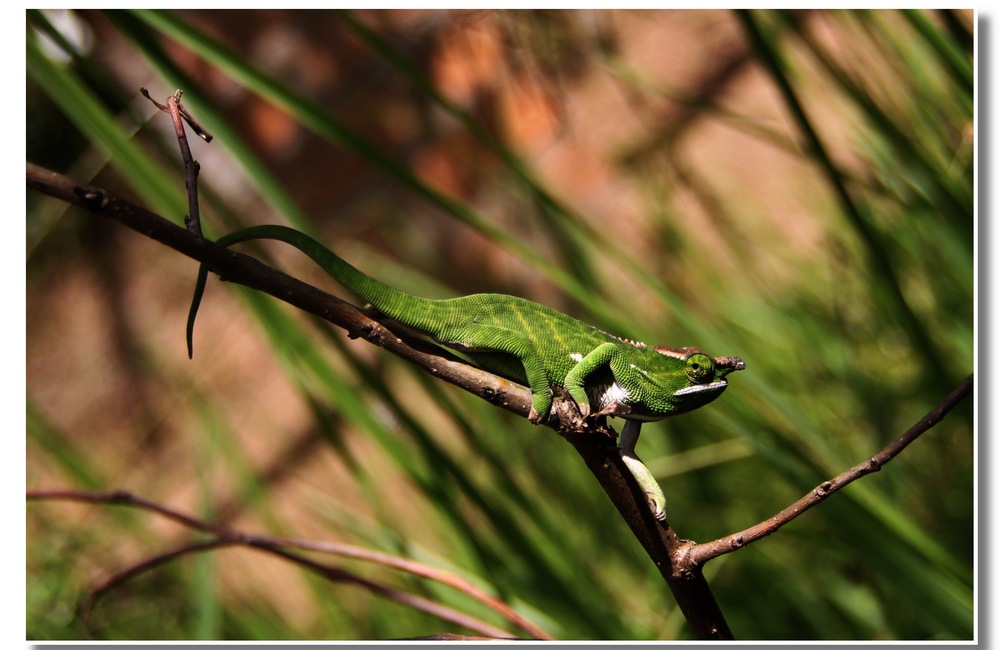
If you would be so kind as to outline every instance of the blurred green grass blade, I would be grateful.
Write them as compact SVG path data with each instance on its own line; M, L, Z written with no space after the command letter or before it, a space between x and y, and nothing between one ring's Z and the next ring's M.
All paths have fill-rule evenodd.
M346 420L363 432L373 437L390 455L394 461L412 479L421 481L425 478L423 468L413 461L413 455L400 442L398 437L379 422L366 403L354 397L357 391L329 364L313 341L305 332L302 325L290 318L276 300L253 291L241 288L241 292L250 303L279 359L285 364L290 376L303 379L310 377L320 382L327 396Z
M491 412L485 412L477 408L479 404L470 405L470 400L457 396L425 373L414 373L429 398L437 405L445 410L450 420L456 427L464 442L470 449L473 455L491 468L503 468L508 459L490 443L496 436L483 435L483 429L505 429L508 423L504 415L496 412L490 404ZM493 487L501 492L519 508L523 510L529 518L541 525L550 525L550 521L542 511L541 504L521 487L512 475L504 471L494 471L492 475ZM518 431L511 431L509 435L517 435L527 427L517 426ZM558 534L558 530L549 530L554 535ZM503 445L503 449L509 449L511 445Z
M876 34L889 50L891 56L904 61L910 89L910 99L899 104L897 121L905 127L905 136L914 141L924 175L919 178L919 187L928 186L932 210L939 212L941 217L957 224L967 239L973 238L974 186L972 182L973 168L970 161L964 165L956 165L956 145L963 146L967 140L971 158L972 141L969 133L974 123L973 84L970 78L948 74L948 69L937 64L932 52L913 46L923 41L911 37L911 32L900 33L898 26L879 15L872 21ZM895 154L885 167L890 168L891 162L905 161L898 174L903 175L913 165L903 146L908 143L895 141L894 145L904 154Z
M904 296L898 274L893 265L893 256L886 246L881 235L871 224L872 219L867 206L860 206L842 182L842 175L829 155L799 99L798 94L787 74L787 66L778 51L775 39L763 31L752 11L742 10L738 14L755 50L781 91L785 104L792 114L817 165L824 171L828 182L837 197L843 213L848 219L866 250L866 257L891 304L892 313L897 317L903 330L911 340L913 352L924 359L924 376L926 383L946 391L959 380L952 377L934 342Z
M928 196L928 204L940 211L942 216L964 221L963 230L970 233L972 210L971 195L966 193L969 184L952 181L951 176L934 159L938 152L950 150L942 141L942 129L929 130L922 128L922 122L899 115L889 107L884 107L822 48L807 28L797 32L838 85L842 95L852 100L872 123L872 127L864 132L870 137L876 135L892 149L884 156L894 167L886 168L901 176L909 170L919 174L915 179L914 188L927 187L920 195ZM941 102L925 96L902 108L920 111L925 106L939 106ZM892 53L900 60L906 60L905 55L897 50ZM915 60L910 68L920 68L925 62ZM914 86L924 77L919 73L913 76ZM940 121L940 116L927 116L930 121Z
M215 522L219 520L217 509L219 498L215 491L218 487L217 475L223 470L245 473L246 463L240 452L233 453L233 445L225 443L232 440L231 435L224 431L220 421L202 407L200 435L195 438L197 471L198 516L205 521ZM214 553L198 553L191 559L192 569L189 579L185 581L194 612L190 623L190 638L205 641L219 638L222 606L219 599L217 561ZM207 535L196 535L203 539L207 539ZM220 462L224 457L225 463Z
M135 192L141 196L148 207L177 223L182 223L186 208L186 200L177 186L174 172L166 172L150 161L148 155L138 149L119 128L91 91L83 86L78 77L54 62L43 53L30 27L27 31L27 71L61 109L66 117L98 147L104 150L111 158L117 172L129 182Z
M344 423L336 411L331 412L328 401L320 390L313 390L303 385L299 384L313 417L313 421L324 442L332 447L340 459L345 465L352 478L358 485L367 502L374 506L382 503L383 495L383 487L378 478L372 474L347 443L344 433ZM332 518L336 521L339 530L350 528L349 522L344 521L350 515L342 512ZM381 518L381 508L377 514Z
M222 616L223 606L220 600L218 585L217 559L214 553L199 553L192 559L193 569L189 584L191 600L194 610L189 639L204 641L219 640L222 636Z
M692 94L688 91L670 84L662 79L645 76L628 61L619 54L605 55L601 65L627 89L637 89L686 108L693 114L690 119L707 118L719 122L741 133L751 136L780 149L791 155L801 155L801 150L790 140L785 132L773 125L754 120L720 103L709 101L699 94ZM674 146L676 140L684 135L684 131L672 122L646 141L627 149L617 157L626 168L638 170L640 164L647 159L662 155L664 149Z
M658 459L647 460L646 464L657 479L661 479L748 457L754 453L744 438L732 438L725 441L700 446L688 451L674 454Z
M956 45L953 39L933 23L922 10L910 9L903 9L902 13L920 35L931 45L942 61L960 82L958 86L965 91L966 99L971 103L973 96L974 73L972 64L961 49Z
M872 564L883 569L887 576L895 576L906 583L906 591L913 597L916 608L923 611L923 616L936 620L936 624L949 630L957 636L962 636L962 629L970 629L974 613L972 583L972 573L966 568L956 575L952 570L953 557L944 565L937 564L933 558L928 558L918 547L886 543L880 524L878 512L864 513L859 516L851 512L851 506L847 502L835 504L825 515L832 522L850 522L850 526L844 532L862 548L870 549L873 555Z
M44 10L29 10L26 15L30 33L34 27L41 34L49 38L69 59L74 72L80 75L82 81L100 96L110 98L114 102L123 106L128 106L127 98L122 97L112 79L96 62L81 54L74 44L60 32L49 20Z
M934 566L941 577L940 584L941 588L950 587L951 593L959 593L971 586L971 578L966 567L957 560L952 552L925 531L908 516L899 510L898 505L885 495L862 481L850 487L850 497L861 505L884 527L923 556L930 566Z
M269 484L264 484L254 461L239 441L240 437L226 425L215 404L204 399L201 394L195 393L192 397L200 424L199 434L194 442L200 447L197 454L199 466L198 477L201 483L201 516L213 522L227 524L242 511L249 511L265 523L268 529L277 535L287 527L275 508L275 504L267 499ZM222 494L215 492L217 484L213 477L220 468L232 476L233 489L231 494ZM280 432L275 432L275 437L279 437Z

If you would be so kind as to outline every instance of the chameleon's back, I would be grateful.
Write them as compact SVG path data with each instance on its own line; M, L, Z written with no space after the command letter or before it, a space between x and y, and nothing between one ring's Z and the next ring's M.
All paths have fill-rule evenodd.
M525 355L534 355L541 359L551 385L558 385L579 359L600 344L618 339L557 311L519 297L500 294L476 294L452 299L434 300L413 296L364 274L308 235L285 226L265 225L240 230L220 238L218 244L226 246L254 239L272 239L285 242L305 253L348 290L390 318L463 353L486 369L521 383L527 383L522 361Z
M396 315L377 307L395 320L434 337L438 341L465 354L482 367L520 383L527 383L521 359L527 351L541 359L551 385L560 385L568 372L582 357L602 343L620 340L591 326L558 311L516 296L501 294L474 294L448 300L423 300L408 313ZM513 347L519 345L529 346L530 350Z
M562 387L576 403L584 418L591 413L591 403L596 404L598 414L611 414L638 420L654 420L702 406L719 395L726 386L725 375L746 366L738 357L712 359L694 348L651 347L614 337L562 313L518 297L499 294L480 294L445 300L432 300L411 296L362 273L304 233L282 226L260 226L239 231L221 238L218 243L225 246L253 239L274 239L291 244L309 256L349 290L388 317L466 355L473 362L488 370L530 387L533 401L527 419L538 424L550 414L554 386ZM188 322L188 347L191 354L193 324L207 276L207 268L201 267Z

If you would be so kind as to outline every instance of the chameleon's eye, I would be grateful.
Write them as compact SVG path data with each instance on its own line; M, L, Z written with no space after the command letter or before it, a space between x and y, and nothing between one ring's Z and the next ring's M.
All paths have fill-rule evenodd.
M712 379L714 375L714 363L712 359L706 355L700 353L696 353L687 358L686 365L686 373L690 381L697 384L704 383Z

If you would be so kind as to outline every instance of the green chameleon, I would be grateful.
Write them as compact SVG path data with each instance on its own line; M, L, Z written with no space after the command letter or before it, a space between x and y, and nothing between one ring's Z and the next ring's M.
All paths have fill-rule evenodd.
M528 419L537 424L547 421L553 401L553 387L562 387L574 401L582 418L617 416L626 420L619 445L621 456L644 491L655 517L665 519L665 498L655 479L634 453L642 421L653 421L695 409L716 399L727 387L726 375L747 367L739 357L710 357L696 348L653 346L616 337L559 312L522 298L500 294L477 294L440 301L416 297L367 276L304 233L283 226L267 225L240 230L220 238L217 243L223 247L254 239L274 239L290 244L309 256L337 281L380 313L459 352L481 368L529 387L533 400ZM188 322L188 350L191 355L193 323L203 293L208 271L203 265L200 270Z

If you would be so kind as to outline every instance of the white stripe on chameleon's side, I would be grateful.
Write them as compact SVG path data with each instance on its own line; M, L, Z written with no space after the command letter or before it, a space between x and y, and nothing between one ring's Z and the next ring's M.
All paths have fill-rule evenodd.
M697 393L709 390L713 390L726 387L728 384L726 380L721 380L708 384L692 386L678 390L673 393L674 396L678 396Z

